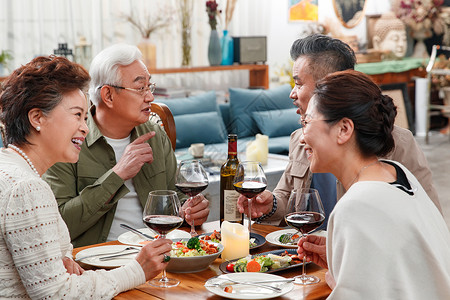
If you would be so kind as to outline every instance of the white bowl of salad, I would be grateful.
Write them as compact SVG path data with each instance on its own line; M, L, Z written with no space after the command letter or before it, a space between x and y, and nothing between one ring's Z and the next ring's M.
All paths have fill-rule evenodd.
M188 273L199 272L207 269L222 252L223 250L223 244L200 240L196 237L188 239L182 239L172 242L172 249L170 255L171 258L166 269L168 272L179 273Z

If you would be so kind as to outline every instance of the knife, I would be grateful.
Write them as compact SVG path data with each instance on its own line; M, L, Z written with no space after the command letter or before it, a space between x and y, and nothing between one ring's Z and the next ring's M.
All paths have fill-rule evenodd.
M77 262L88 258L96 257L108 254L118 254L124 251L133 250L139 250L139 249L132 247L128 247L122 250L113 252L105 253L98 253L85 256L79 257L73 260Z
M134 252L130 252L119 254L107 256L101 257L98 259L102 261L114 259L120 257L132 254L136 254L140 252L138 251L132 251Z
M147 239L152 240L156 239L154 237L144 233L138 230L133 228L128 225L124 224L120 224L120 228L121 227L125 229L129 230L137 234L146 238Z

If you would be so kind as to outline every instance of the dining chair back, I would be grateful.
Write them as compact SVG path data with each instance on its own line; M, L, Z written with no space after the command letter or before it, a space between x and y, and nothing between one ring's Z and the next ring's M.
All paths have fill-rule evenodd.
M152 119L163 127L169 138L172 144L172 149L175 150L176 144L176 128L174 119L172 113L168 107L168 106L162 103L156 103L152 102L151 105L151 115L150 119Z

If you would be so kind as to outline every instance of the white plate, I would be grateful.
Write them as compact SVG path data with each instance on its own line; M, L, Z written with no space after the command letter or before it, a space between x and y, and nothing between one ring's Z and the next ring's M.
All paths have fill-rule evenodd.
M99 258L104 256L113 255L120 251L121 251L128 247L128 245L111 245L109 246L102 246L89 248L81 251L76 254L76 259L81 257L98 254L105 254L100 256L92 257L81 260L80 263L81 263L101 268L107 268L107 269L119 267L124 265L132 261L136 257L137 253L124 256L116 258L110 260L102 261ZM127 252L121 252L122 254Z
M234 284L230 284L233 289L232 293L225 292L224 288L226 284L226 279L220 279L226 277L238 281L252 282L253 281L275 280L286 279L283 277L271 274L259 273L230 273L232 274L221 275L208 279L205 284L205 288L209 291L220 296L231 299L269 299L281 296L291 291L294 286L293 282L281 282L267 283L265 284L280 288L281 288L281 292L277 292L269 289L248 285ZM225 285L217 286L211 286L211 284L225 282Z
M297 248L297 245L290 245L284 244L279 241L280 235L288 233L295 234L298 230L290 228L292 229L279 230L266 235L266 241L274 245L280 246L286 248ZM319 230L319 231L311 233L313 235L325 236L326 238L326 231L323 230Z
M137 246L143 246L142 242L148 241L146 239L137 234L130 231L128 231L118 236L118 241L123 244ZM165 236L169 239L175 240L183 238L189 238L191 237L190 233L189 233L185 231L176 229ZM138 230L140 231L151 236L155 236L155 232L151 230L148 228L143 228Z

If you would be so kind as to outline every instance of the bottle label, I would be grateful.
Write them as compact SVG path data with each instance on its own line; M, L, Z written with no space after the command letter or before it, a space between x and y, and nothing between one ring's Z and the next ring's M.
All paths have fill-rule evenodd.
M237 155L237 142L235 141L233 142L229 142L228 147L228 155Z
M224 190L224 220L229 221L239 221L242 219L242 215L239 211L237 205L237 201L240 195L237 191L233 190Z

